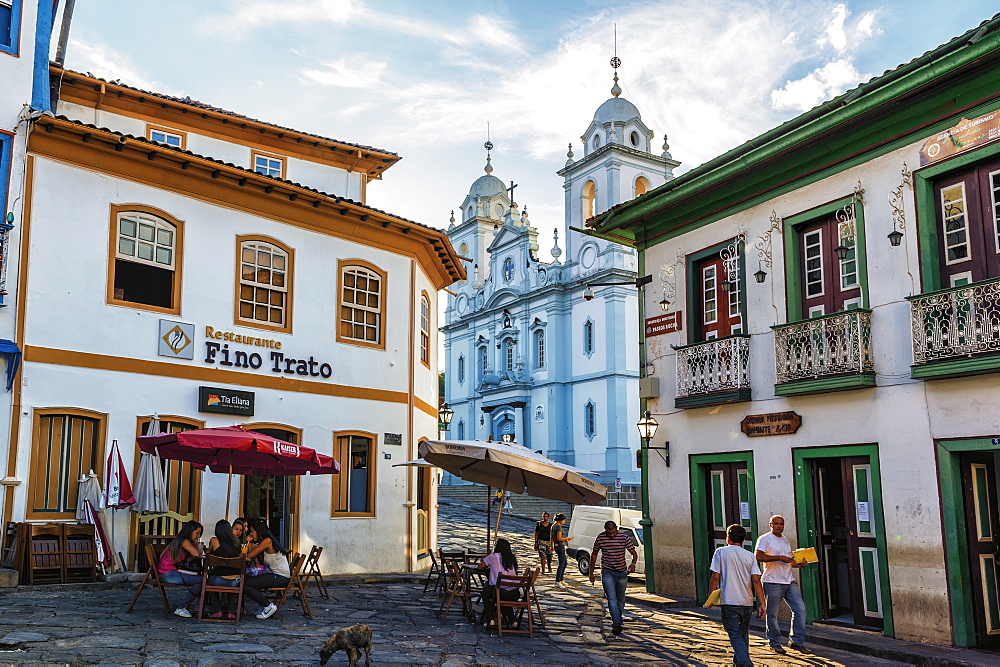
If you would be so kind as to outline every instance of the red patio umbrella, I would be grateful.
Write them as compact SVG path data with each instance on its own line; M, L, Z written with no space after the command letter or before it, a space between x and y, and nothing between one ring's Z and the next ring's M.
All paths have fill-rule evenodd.
M340 471L340 464L331 457L319 453L309 448L236 426L200 429L138 437L137 442L141 451L156 454L163 458L188 462L208 467L214 472L228 472L230 476L227 492L227 504L226 515L228 519L232 473L247 474L254 472L264 475L334 474Z

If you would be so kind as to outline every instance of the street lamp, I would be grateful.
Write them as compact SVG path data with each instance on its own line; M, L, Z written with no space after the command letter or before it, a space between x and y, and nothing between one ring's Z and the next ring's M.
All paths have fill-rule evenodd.
M449 431L449 425L454 415L454 411L449 407L447 403L443 403L438 413L439 423L439 431L444 432Z
M835 246L834 251L840 261L844 261L847 259L850 248L842 243L836 247Z
M658 426L658 422L652 417L650 411L647 410L637 424L640 433L640 437L645 441L644 446L648 447L649 442L648 441L652 439Z
M901 243L903 233L894 228L893 231L888 234L887 237L890 241L891 247L898 247Z
M660 306L662 311L666 312L669 310L671 303L668 299L664 298L659 303Z
M658 424L647 409L637 424L641 439L641 482L643 494L642 515L640 522L642 529L643 539L644 561L647 565L646 590L651 593L655 592L655 581L651 575L654 571L653 560L652 528L653 523L649 513L649 457L648 453L649 443L656 431Z
M606 282L602 282L586 283L583 298L587 301L593 300L596 296L591 286L613 286L632 285L640 289L652 281L652 274L647 276L639 277L632 281Z

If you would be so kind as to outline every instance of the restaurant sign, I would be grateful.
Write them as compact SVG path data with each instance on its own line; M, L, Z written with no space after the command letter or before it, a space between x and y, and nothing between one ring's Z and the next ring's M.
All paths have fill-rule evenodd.
M748 415L741 421L741 430L749 437L759 437L777 435L788 435L796 433L802 423L802 417L793 411L771 413L755 415Z
M945 130L927 139L920 150L920 165L923 166L978 147L989 142L1000 139L1000 109L970 120L963 117L954 127Z
M673 332L681 331L682 327L682 311L676 311L658 316L645 319L645 337L651 337Z
M250 416L254 415L254 402L255 396L254 392L203 386L199 386L199 412L204 412Z

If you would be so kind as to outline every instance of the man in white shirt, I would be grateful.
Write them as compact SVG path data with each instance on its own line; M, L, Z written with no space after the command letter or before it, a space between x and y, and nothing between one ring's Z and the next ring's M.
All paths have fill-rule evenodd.
M727 546L718 548L713 555L710 567L712 572L709 589L710 593L721 587L720 603L723 627L727 632L734 651L734 665L752 666L749 654L749 625L754 602L751 586L761 604L757 614L760 619L764 617L764 597L758 565L755 556L741 546L746 538L746 528L734 523L727 528Z
M789 647L806 655L812 652L805 646L806 636L806 610L800 589L794 578L793 570L807 565L806 561L797 562L792 556L792 550L787 538L783 536L785 521L781 515L773 515L770 520L771 532L762 535L758 540L756 546L756 560L764 564L764 571L761 578L766 596L766 610L767 638L771 648L775 653L784 654L785 650L781 645L781 637L777 614L781 601L784 600L792 611Z

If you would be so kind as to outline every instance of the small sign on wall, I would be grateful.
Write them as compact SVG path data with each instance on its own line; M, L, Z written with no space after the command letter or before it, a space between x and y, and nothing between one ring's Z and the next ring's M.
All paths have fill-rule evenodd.
M402 434L394 433L383 433L383 441L385 445L395 445L402 446Z
M682 311L676 311L645 319L645 337L651 337L669 333L681 331L682 327Z
M741 421L741 430L749 437L758 437L778 435L788 435L796 433L802 423L802 417L793 411L786 412L762 414L758 415L748 415Z
M159 322L158 355L179 359L193 360L194 352L194 325L175 321L161 319Z
M254 402L255 396L254 392L236 390L221 388L201 386L199 390L199 403L198 412L204 412L250 416L254 415Z

